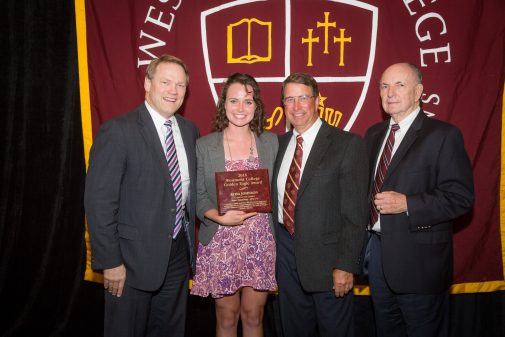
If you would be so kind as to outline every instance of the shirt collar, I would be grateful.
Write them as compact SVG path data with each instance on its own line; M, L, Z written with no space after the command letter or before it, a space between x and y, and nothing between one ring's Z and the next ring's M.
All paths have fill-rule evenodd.
M393 124L397 124L400 126L400 130L407 130L413 122L418 115L420 111L420 107L418 107L418 108L408 115L403 120L398 123L396 123L391 117L390 119L389 126L390 128Z
M311 139L315 139L316 136L322 124L321 118L317 118L310 128L303 132L302 136L304 140L304 141L308 141ZM293 133L295 137L299 135L299 133L295 130L297 129L293 129Z
M147 101L145 101L145 105L151 117L157 128L164 125L164 124L167 120L167 119L159 114L159 113L150 106ZM172 115L168 120L172 121L172 125L177 124L176 120L175 115Z

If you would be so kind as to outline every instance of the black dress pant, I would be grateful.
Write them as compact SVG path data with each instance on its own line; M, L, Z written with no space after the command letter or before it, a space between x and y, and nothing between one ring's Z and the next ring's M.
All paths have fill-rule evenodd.
M379 234L371 234L368 249L370 253L370 259L368 267L368 275L374 309L377 332L377 337L449 337L449 290L438 294L405 294L395 293L389 286L383 272L381 250L381 238Z
M278 248L277 262L277 277L279 289L279 302L282 328L284 337L310 337L314 336L327 337L354 337L353 318L353 296L352 292L341 298L336 297L333 290L324 292L308 292L304 290L300 283L296 265L296 257L294 253L294 238L282 227L277 244ZM327 277L332 278L331 272Z
M106 290L105 294L104 337L155 337L184 336L186 317L186 310L188 294L189 268L188 248L184 233L181 232L172 244L170 260L162 286L155 291L144 291L129 286L125 284L122 296L118 297L113 296ZM126 276L128 280L128 270Z

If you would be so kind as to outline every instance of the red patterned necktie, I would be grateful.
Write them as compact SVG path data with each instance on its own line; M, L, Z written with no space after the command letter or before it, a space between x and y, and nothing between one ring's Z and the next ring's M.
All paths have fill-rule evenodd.
M289 170L285 186L285 190L283 202L283 219L284 225L290 234L294 235L294 220L295 208L299 187L303 154L303 144L302 146L303 139L301 135L296 136L296 146L293 158Z
M174 227L173 237L176 238L182 227L183 214L182 205L182 184L180 170L176 150L174 139L173 137L172 122L169 120L164 123L166 130L166 136L165 140L166 150L166 157L174 191L176 202L176 219Z
M374 204L375 195L380 192L391 160L393 147L395 140L395 132L399 130L400 128L398 124L392 124L386 143L384 148L376 171L371 199L371 205L370 218L369 229L371 229L377 221L379 216L379 213Z

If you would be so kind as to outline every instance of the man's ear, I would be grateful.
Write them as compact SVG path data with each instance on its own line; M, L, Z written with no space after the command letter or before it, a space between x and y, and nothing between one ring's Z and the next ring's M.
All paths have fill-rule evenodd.
M145 92L149 92L150 90L151 84L151 80L146 77L145 76L144 85Z
M417 84L415 89L416 101L420 101L423 91L423 85L421 84Z

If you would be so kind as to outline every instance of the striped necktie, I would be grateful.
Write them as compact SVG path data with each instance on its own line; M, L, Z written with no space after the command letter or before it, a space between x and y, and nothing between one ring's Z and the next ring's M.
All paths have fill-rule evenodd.
M369 226L369 230L373 227L378 220L379 216L379 213L374 203L375 195L380 192L391 160L393 147L395 142L395 132L399 130L400 128L398 124L393 124L391 128L385 145L376 171L371 199L370 221Z
M173 134L172 125L172 120L168 120L163 124L166 128L165 146L166 152L166 158L171 178L175 196L176 202L176 219L174 228L173 237L176 238L180 231L182 227L182 222L184 216L182 206L182 186L180 170L177 155Z
M289 170L286 182L283 203L283 219L284 225L290 234L293 235L294 231L295 206L298 193L301 174L301 169L303 154L303 139L301 135L296 136L296 146L294 155Z

